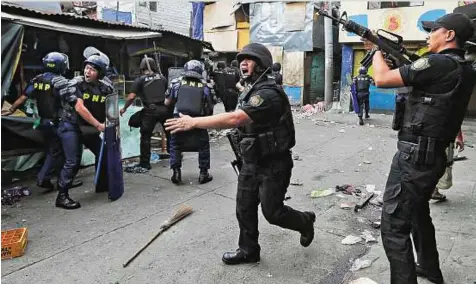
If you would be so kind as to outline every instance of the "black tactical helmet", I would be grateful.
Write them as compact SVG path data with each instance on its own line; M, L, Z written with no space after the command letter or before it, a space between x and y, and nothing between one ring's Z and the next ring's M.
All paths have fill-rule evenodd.
M56 52L49 52L42 60L44 69L47 71L59 74L64 74L69 68L69 60L67 55L62 53Z
M234 67L238 67L239 65L238 61L236 60L232 60L231 62L231 66Z
M224 69L226 67L226 63L223 61L219 61L217 64L217 68L222 69Z
M250 43L244 47L240 53L238 53L237 57L236 57L239 62L243 61L246 57L251 58L256 61L259 66L264 69L271 68L273 63L272 56L270 52L264 45L257 43Z
M367 69L364 67L360 67L359 70L359 74L367 74Z
M278 62L274 62L276 63L273 63L272 67L272 71L277 72L279 72L281 69L281 64Z
M147 57L148 58L143 58L140 64L140 70L149 70L148 65L149 65L151 70L154 72L158 72L158 69L155 60L153 58ZM146 63L148 62L149 64Z
M85 65L89 64L93 66L98 72L98 78L101 79L103 78L108 67L108 63L105 58L99 55L94 54L94 55L89 56L85 61L84 63Z

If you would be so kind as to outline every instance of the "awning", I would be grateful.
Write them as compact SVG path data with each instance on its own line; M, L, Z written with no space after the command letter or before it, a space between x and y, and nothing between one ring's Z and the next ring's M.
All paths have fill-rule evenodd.
M76 34L106 38L111 39L119 39L117 40L125 39L129 40L134 39L140 39L157 37L161 37L163 35L158 32L126 29L114 28L115 29L96 28L60 23L58 22L40 18L36 18L20 15L12 14L1 12L2 19L9 20L16 23L34 27Z

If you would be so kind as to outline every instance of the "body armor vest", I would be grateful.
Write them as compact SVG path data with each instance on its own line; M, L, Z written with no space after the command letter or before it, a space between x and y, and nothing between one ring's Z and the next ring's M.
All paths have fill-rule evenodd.
M252 97L258 95L264 90L271 90L278 93L283 102L282 116L276 119L270 119L268 123L262 124L252 123L240 128L243 137L254 137L257 141L258 153L261 158L270 154L283 153L290 150L295 144L295 131L291 109L288 98L285 92L280 88L276 84L273 80L265 80L258 83L254 86L249 94L244 97L240 96L240 100L239 104L243 105L244 102L248 102Z
M143 78L144 82L143 89L143 93L141 97L145 106L148 106L152 104L159 105L163 105L165 98L165 94L167 87L167 83L166 79L159 74L154 74L150 75L144 75Z
M216 86L216 90L222 94L223 94L224 91L225 93L226 87L227 76L224 69L220 69L222 70L218 70L214 71L213 78L215 82Z
M96 83L89 83L83 80L79 84L79 88L82 94L82 98L85 106L93 116L97 120L101 123L105 122L106 113L105 112L105 102L107 95L113 93L113 86L107 82L102 80ZM82 119L83 124L90 125Z
M368 76L364 75L360 75L356 77L356 86L357 92L362 93L369 93L370 82L370 78Z
M235 70L231 68L227 68L226 70L225 68L225 86L226 90L232 89L235 90L237 81L236 80L236 75Z
M79 89L78 84L78 80L76 79L69 80L61 76L57 76L52 80L55 90L59 93L60 107L58 111L58 116L59 120L73 124L78 124L78 115L74 107L77 101L79 95L81 95Z
M41 118L50 119L55 119L56 115L57 107L57 100L54 91L54 87L52 81L53 78L60 75L44 76L47 74L40 74L33 79L34 94L33 97L36 98L38 113Z
M195 80L184 78L183 77L181 83L177 92L177 99L175 107L178 112L192 116L201 116L205 115L204 111L205 99L205 95L204 91L205 83Z
M471 96L475 81L476 72L468 63L458 56L450 54L444 54L448 57L457 62L458 68L447 75L449 78L456 76L458 79L455 86L451 91L441 94L434 94L415 89L406 101L405 112L403 120L403 126L400 134L409 134L415 136L431 137L442 143L445 148L450 142L454 141L460 128Z

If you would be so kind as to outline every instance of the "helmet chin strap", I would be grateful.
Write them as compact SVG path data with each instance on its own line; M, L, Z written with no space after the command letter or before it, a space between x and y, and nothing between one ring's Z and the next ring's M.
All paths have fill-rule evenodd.
M267 73L270 68L269 67L263 70L260 66L256 65L254 68L251 76L249 75L244 75L242 70L240 69L241 76L246 82L253 83L257 81Z

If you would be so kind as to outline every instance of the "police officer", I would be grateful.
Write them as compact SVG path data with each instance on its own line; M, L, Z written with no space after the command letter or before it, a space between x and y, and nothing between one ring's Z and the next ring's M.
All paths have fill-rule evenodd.
M55 78L63 76L69 68L69 60L67 55L57 52L50 52L42 59L43 67L45 72L34 77L26 87L23 94L15 101L11 108L1 115L10 115L29 98L36 99L38 112L40 119L40 123L38 128L42 133L46 149L46 157L44 163L37 176L37 186L51 190L55 189L51 179L54 171L62 165L63 156L61 142L56 134L57 112L59 105L57 94L51 81ZM72 186L73 187L82 185L82 181L76 180Z
M281 73L280 74L281 68L281 64L278 62L274 62L272 66L272 76L275 80L277 85L283 85L283 79Z
M139 95L144 106L144 107L141 111L140 134L141 132L140 149L140 161L139 166L147 169L151 169L150 161L151 151L151 141L152 133L158 121L163 125L168 116L168 108L164 105L165 95L167 88L167 79L159 73L156 63L152 58L145 58L141 62L140 69L143 75L137 78L133 83L130 94L128 96L125 105L120 111L121 116L133 102L136 96Z
M226 94L225 96L226 88L226 76L225 69L226 65L224 61L219 61L217 64L216 69L211 72L210 76L214 83L214 90L217 97L218 98L222 101L226 109Z
M237 103L239 94L238 87L237 89L236 84L241 80L239 70L232 65L228 66L230 67L225 68L225 95L226 99L225 106L225 111L229 112L230 111L234 111L236 108Z
M105 102L107 94L112 94L114 90L112 85L107 81L103 80L108 64L106 59L100 55L91 55L86 60L84 64L84 76L77 77L66 83L59 82L55 85L62 86L66 86L61 88L62 96L62 107L60 113L60 122L58 128L58 134L61 139L66 160L58 180L59 194L56 200L56 206L68 209L75 209L80 207L80 203L70 198L68 192L70 187L71 181L78 171L81 159L82 143L95 154L95 166L98 168L100 152L102 140L99 135L105 129ZM101 170L98 183L96 186L96 192L108 191L107 168L106 159L102 159Z
M203 77L203 67L202 63L196 60L190 60L184 66L184 72L182 76L172 81L166 95L165 105L170 105L175 104L174 117L179 117L179 114L186 114L195 117L204 117L212 114L214 105L212 96L209 88ZM170 164L173 174L170 180L176 184L181 184L182 151L196 151L198 148L199 158L199 166L200 170L199 183L204 184L214 179L208 172L210 168L210 148L208 131L205 129L198 129L189 133L180 133L171 135L170 150Z
M369 113L369 97L370 93L369 91L370 85L374 83L373 79L367 73L367 69L364 67L360 67L358 76L354 77L353 82L355 89L357 93L357 99L359 107L358 118L359 116L359 124L364 125L363 118L362 120L363 114L363 110L365 106L365 117L366 119L370 118Z
M301 233L300 244L305 247L310 245L314 237L314 230L315 214L311 212L301 212L284 205L285 194L290 181L293 164L290 150L295 144L295 132L291 109L287 96L282 89L276 85L275 81L267 77L271 71L272 57L268 49L263 45L256 43L251 43L244 47L237 57L240 64L240 69L246 85L246 91L240 95L237 110L208 117L192 117L185 115L167 121L165 125L173 134L182 131L188 131L195 128L203 129L214 128L230 128L239 127L240 139L239 146L243 160L243 164L239 174L236 212L240 229L239 248L234 252L228 252L224 254L222 260L227 264L235 264L255 262L260 261L260 247L258 243L258 206L260 201L264 217L272 224L296 231Z
M445 149L454 141L461 126L476 79L476 72L464 58L463 44L470 38L474 31L471 20L463 14L453 13L441 17L434 22L422 22L422 26L429 34L427 41L429 51L433 54L393 70L388 67L380 51L376 52L373 58L374 78L377 87L413 86L413 90L408 96L405 106L403 120L396 124L400 129L398 135L398 150L393 159L384 194L381 227L383 245L390 263L392 284L417 284L417 275L425 277L433 283L445 283L440 268L434 228L430 214L428 202L439 179L445 171L446 159ZM411 243L410 233L417 253L416 266Z

